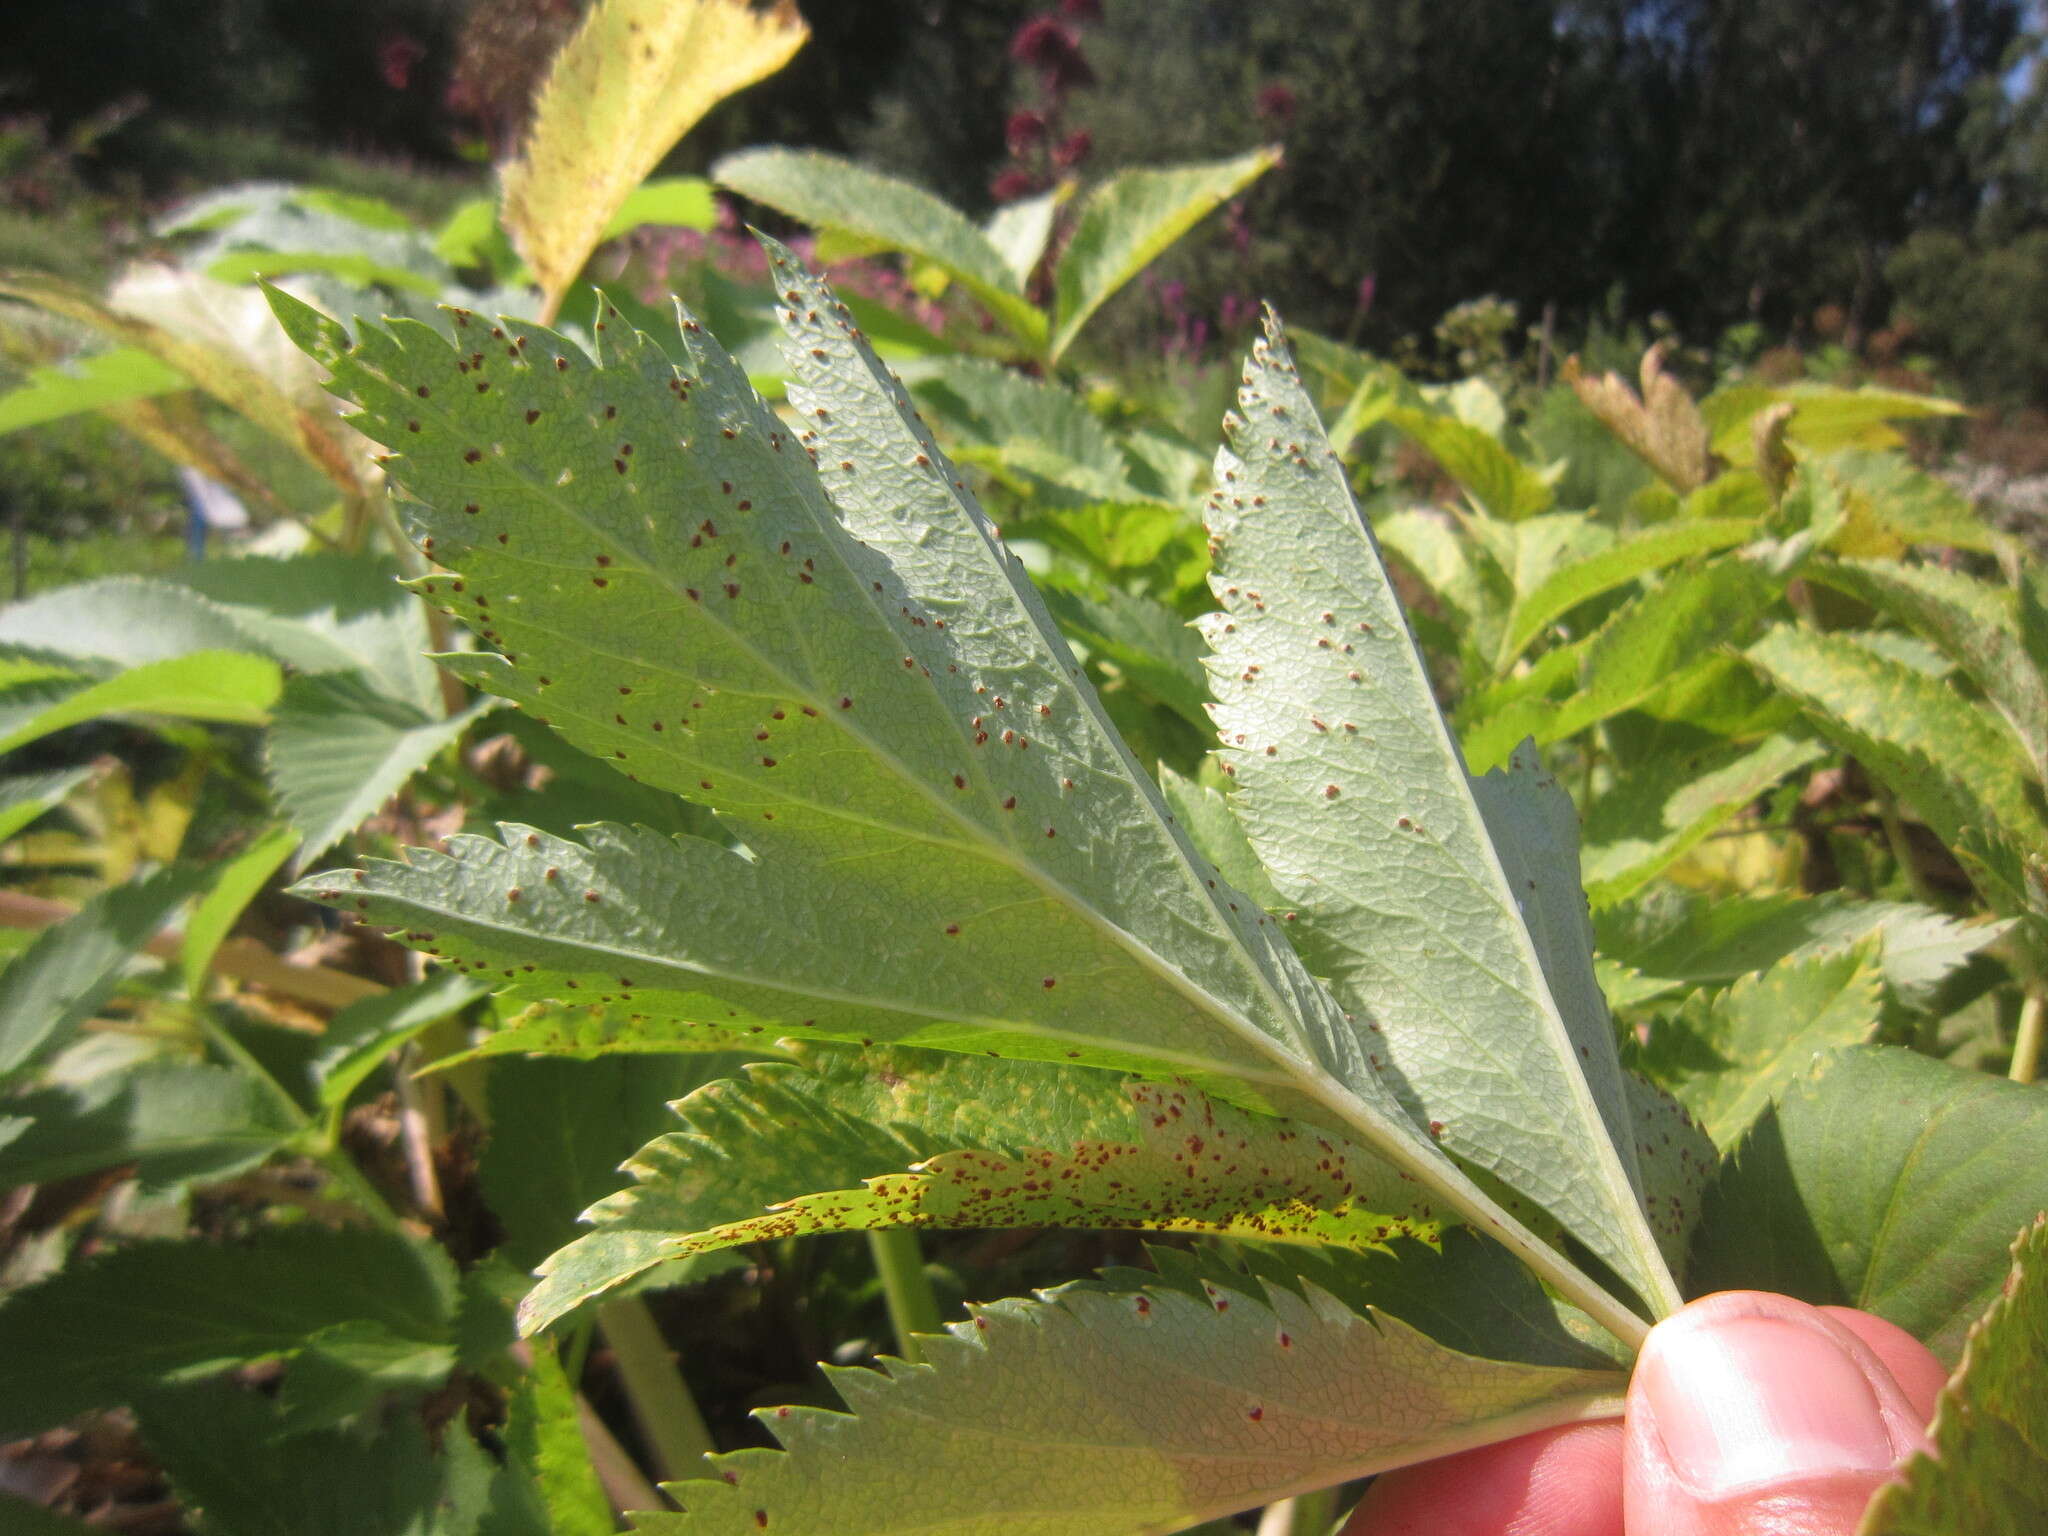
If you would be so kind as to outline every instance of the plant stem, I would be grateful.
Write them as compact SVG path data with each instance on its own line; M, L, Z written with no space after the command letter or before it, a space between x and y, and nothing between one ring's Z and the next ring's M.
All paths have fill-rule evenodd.
M615 1511L662 1511L670 1504L646 1478L585 1398L579 1393L575 1399L579 1425L593 1467L606 1496Z
M868 1232L870 1251L882 1286L900 1357L915 1364L924 1359L917 1335L943 1331L937 1300L925 1271L922 1253L914 1228L886 1228Z
M2014 1082L2028 1085L2035 1081L2043 1051L2044 1033L2048 1033L2048 979L2035 979L2028 988L2023 1000L2008 1077Z
M1875 790L1875 798L1880 822L1894 857L1901 869L1916 900L1928 906L1940 907L1939 893L1935 891L1914 857L1909 837L1899 813L1896 800L1889 788L1879 784Z
M675 1359L645 1303L635 1296L609 1302L599 1309L598 1325L616 1360L622 1386L654 1466L657 1481L677 1480L700 1473L702 1456L715 1452L715 1445L680 1373Z

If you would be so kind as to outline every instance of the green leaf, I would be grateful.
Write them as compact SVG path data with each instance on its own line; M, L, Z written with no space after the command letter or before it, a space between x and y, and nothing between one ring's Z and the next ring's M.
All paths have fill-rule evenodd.
M1715 995L1696 993L1675 1014L1655 1024L1637 1062L1641 1069L1675 1095L1719 1147L1733 1147L1771 1102L1808 1073L1816 1057L1869 1039L1878 1025L1880 972L1873 944L1865 943L1837 955L1783 961Z
M336 1325L371 1323L390 1337L425 1345L450 1341L456 1282L450 1261L430 1245L388 1233L301 1225L270 1230L247 1242L219 1246L199 1241L143 1243L80 1262L11 1296L0 1312L0 1418L10 1435L40 1431L87 1410L128 1404L147 1387L297 1351Z
M771 244L776 284L802 301L790 306L790 399L815 447L767 410L723 351L686 321L679 370L643 336L604 333L614 357L599 366L553 333L506 322L518 360L493 364L482 395L440 335L401 321L346 348L339 328L280 302L288 326L320 349L372 436L405 446L388 467L413 498L415 526L458 577L428 579L421 590L494 635L510 655L471 654L445 663L466 678L538 711L582 750L721 812L750 851L601 825L580 846L516 828L347 876L318 876L302 889L404 930L426 949L511 977L527 964L644 1011L651 995L694 992L780 1013L782 1031L1000 1052L1214 1080L1362 1140L1522 1251L1623 1334L1640 1329L1456 1171L1369 1064L1373 1037L1318 986L1255 903L1220 885L1168 820L1156 788L1128 754L1025 577L886 372L811 276Z
M544 1526L488 1527L481 1523L488 1508L494 1513L503 1474L458 1421L443 1428L437 1455L418 1413L400 1413L374 1434L332 1430L280 1437L284 1418L266 1396L226 1380L156 1389L138 1410L143 1441L167 1468L182 1503L202 1517L209 1536L483 1536L500 1532L539 1536Z
M1711 663L1717 646L1747 640L1776 594L1776 582L1755 564L1737 556L1725 556L1669 576L1662 584L1621 606L1584 645L1580 660L1581 686L1562 700L1527 696L1477 720L1465 733L1464 746L1469 761L1478 766L1499 763L1521 738L1528 735L1540 745L1564 739L1614 715L1650 704L1659 693L1676 688L1691 670Z
M1933 396L1870 386L1849 389L1812 382L1778 387L1741 384L1719 390L1701 402L1701 411L1711 429L1713 450L1734 465L1753 464L1755 456L1751 419L1774 404L1789 403L1795 407L1785 435L1788 444L1811 456L1854 447L1889 448L1901 446L1904 440L1888 423L1963 414L1967 409L1957 402Z
M275 1432L278 1438L330 1428L355 1420L381 1407L393 1394L417 1398L445 1383L456 1362L456 1349L447 1343L427 1343L395 1334L381 1323L354 1320L329 1326L310 1336L288 1361L278 1399L280 1419Z
M2048 676L2029 659L2021 632L2017 592L1938 567L1889 560L1815 562L1804 574L1856 597L1924 636L1960 665L2004 717L2027 752L2035 779L2048 781Z
M37 774L16 775L0 779L0 843L11 838L61 803L72 790L91 776L94 771L89 764Z
M292 677L284 686L268 738L268 774L281 809L303 841L302 862L318 856L373 814L444 748L457 741L476 719L499 706L489 699L452 716L437 717L379 691L358 674Z
M493 1062L487 1082L493 1131L479 1161L478 1176L490 1207L504 1229L503 1257L525 1272L579 1236L583 1212L618 1189L621 1166L676 1123L668 1105L739 1069L743 1059L735 1054L707 1053L647 1060L614 1056L587 1062L512 1059Z
M757 11L740 0L600 0L557 56L539 93L521 156L504 169L501 219L546 295L552 313L629 197L685 133L724 98L778 71L803 44L809 33L791 5Z
M2027 1536L2048 1526L2048 1393L2038 1369L2048 1350L2048 1218L2037 1216L2013 1244L2011 1273L1983 1317L1972 1324L1957 1372L1942 1393L1931 1430L1933 1452L1916 1454L1879 1492L1865 1513L1859 1536L1942 1536L1966 1530L1976 1536Z
M1363 1247L1437 1231L1421 1191L1362 1147L1295 1122L1247 1114L1182 1087L1137 1082L1094 1070L985 1060L950 1052L811 1050L798 1065L767 1064L698 1091L675 1106L685 1125L642 1148L626 1165L639 1183L591 1210L598 1229L547 1260L543 1281L522 1305L522 1325L531 1332L656 1262L799 1233L896 1228L1068 1227L1203 1232L1275 1242Z
M105 1529L54 1512L39 1504L33 1503L6 1493L0 1493L0 1526L16 1536L97 1536Z
M0 396L0 435L93 410L191 388L186 377L143 348L119 347L73 360L67 364L32 368L22 383Z
M218 948L246 908L299 845L299 833L286 826L274 826L265 830L218 870L185 925L180 952L181 971L187 993L199 995Z
M717 208L711 183L696 177L663 177L645 181L628 194L601 231L600 240L611 239L645 225L653 225L708 230L716 223Z
M1090 656L1206 734L1210 727L1202 661L1205 649L1183 614L1158 602L1112 588L1101 601L1050 588L1044 594L1046 606L1065 634L1085 647Z
M1853 755L1903 799L1944 842L1955 848L1970 833L2008 838L2038 858L2048 858L2048 825L2039 809L2039 789L2030 785L2023 756L2001 722L1942 682L1846 637L1780 625L1751 647L1746 655L1758 672L1800 703L1816 728L1841 749ZM1993 879L1985 897L2008 911L2023 903L2019 895Z
M1918 904L1854 900L1840 893L1697 899L1667 889L1630 905L1621 905L1596 913L1597 942L1601 953L1642 973L1638 987L1661 989L1679 985L1724 984L1792 957L1807 959L1842 951L1872 934L1879 935L1886 986L1913 1006L1925 1005L1943 979L2011 928L2010 922L1965 922Z
M10 723L0 739L2 754L72 725L106 716L164 717L236 724L263 724L283 685L278 667L268 659L227 651L204 651L163 661L145 663L103 681L52 696Z
M1758 525L1747 519L1717 517L1664 524L1557 569L1532 590L1519 592L1506 622L1494 660L1495 672L1503 672L1541 632L1580 604L1687 558L1731 548L1754 536Z
M533 1344L530 1368L523 1374L508 1406L507 1443L512 1455L527 1472L546 1511L545 1528L550 1536L611 1536L617 1525L584 1443L576 1396L551 1343L540 1341Z
M1591 972L1591 936L1577 882L1576 812L1529 752L1489 780L1468 777L1365 521L1283 350L1269 345L1255 352L1208 512L1220 613L1204 619L1225 771L1235 776L1237 814L1282 898L1300 914L1289 930L1307 963L1367 1025L1391 1081L1454 1154L1482 1168L1558 1219L1655 1306L1676 1307L1676 1293L1639 1204L1627 1105L1612 1027Z
M1055 276L1055 318L1049 344L1049 359L1056 363L1095 310L1212 211L1280 162L1278 148L1264 148L1230 159L1206 163L1122 172L1093 189L1082 203L1078 220L1058 261Z
M196 651L260 651L260 646L229 610L182 585L151 578L111 577L41 593L0 610L0 643L90 663L111 663L125 668L180 658ZM240 562L217 562L238 567Z
M1404 407L1388 410L1385 418L1424 448L1488 515L1510 523L1548 511L1555 498L1550 486L1532 469L1514 457L1493 435L1454 417Z
M196 274L172 273L159 284L153 271L130 290L137 302L146 296L162 300L165 311L151 321L113 307L88 290L48 274L0 270L0 293L89 327L118 345L140 349L261 429L300 452L347 494L361 494L366 467L359 450L339 433L330 413L317 401L298 398L284 382L270 376L244 351L235 350L222 336L183 335L170 306L193 301L205 280Z
M246 1072L217 1066L163 1062L102 1076L76 1088L52 1088L11 1100L11 1107L35 1118L35 1124L0 1148L0 1187L52 1181L132 1163L146 1188L223 1179L261 1162L288 1142L296 1127L281 1116L278 1100Z
M1694 1248L1692 1282L1698 1291L1753 1287L1784 1292L1818 1304L1842 1304L1877 1312L1913 1334L1953 1365L1970 1327L2000 1291L2011 1235L2036 1218L2042 1199L2037 1171L2048 1164L2048 1094L1894 1048L1859 1046L1841 1052L1784 1095L1728 1160L1708 1197Z
M638 1515L639 1531L707 1536L781 1530L878 1534L913 1529L936 1536L1064 1536L1075 1531L1161 1533L1477 1443L1618 1412L1619 1372L1494 1362L1451 1351L1378 1310L1359 1316L1316 1288L1305 1294L1247 1283L1196 1297L1166 1285L1127 1295L1084 1284L974 1309L973 1320L923 1342L930 1365L884 1361L884 1372L827 1368L851 1415L794 1407L759 1414L786 1450L747 1450L712 1459L723 1480L670 1485L686 1513Z
M361 999L337 1011L322 1037L320 1053L312 1063L321 1105L330 1111L339 1109L392 1052L430 1026L467 1006L486 992L484 985L452 971L437 970L422 980Z
M764 146L728 156L713 165L712 176L720 185L822 230L853 236L877 249L895 249L936 265L964 287L1008 330L1034 352L1046 345L1048 319L1025 298L1021 282L1002 253L980 229L949 204L918 187L832 155Z
M1253 848L1227 797L1212 786L1187 779L1162 762L1157 769L1164 801L1186 831L1199 854L1211 862L1231 885L1247 894L1269 911L1285 905Z
M989 242L1003 258L1020 288L1028 284L1050 241L1055 217L1067 194L1065 188L1055 188L1037 196L1020 200L998 208L989 219L984 232Z
M111 995L129 961L163 928L200 883L191 871L167 870L103 891L62 922L47 929L0 974L0 1077L21 1069L52 1044L66 1044L75 1030Z
M1616 774L1611 786L1595 796L1587 812L1581 867L1589 902L1597 909L1627 898L1736 817L1781 780L1825 755L1825 747L1811 740L1779 734L1751 747L1716 742L1689 752L1665 752Z
M1434 1343L1470 1355L1537 1365L1626 1369L1630 1353L1578 1311L1545 1295L1540 1283L1503 1248L1462 1228L1446 1229L1440 1249L1409 1238L1394 1238L1385 1249L1306 1248L1239 1241L1174 1250L1148 1244L1147 1255L1160 1272L1157 1278L1140 1270L1105 1270L1106 1282L1136 1290L1165 1280L1191 1296L1203 1297L1205 1283L1229 1290L1245 1289L1240 1271L1270 1288L1284 1287L1301 1295L1316 1286L1359 1315L1376 1308L1428 1336Z
M378 689L434 715L442 709L439 674L423 653L430 649L430 638L422 606L398 584L396 567L389 561L328 551L277 559L250 556L209 560L180 569L175 580L220 607L263 653L301 672L318 674L359 671L374 681Z

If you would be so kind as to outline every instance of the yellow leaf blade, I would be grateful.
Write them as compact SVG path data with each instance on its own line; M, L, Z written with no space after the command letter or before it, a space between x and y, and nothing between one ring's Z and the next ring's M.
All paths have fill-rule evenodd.
M546 314L552 316L617 209L679 139L722 99L780 70L809 36L790 0L759 11L740 0L602 0L558 55L542 92L524 151L503 173L505 227L546 294Z

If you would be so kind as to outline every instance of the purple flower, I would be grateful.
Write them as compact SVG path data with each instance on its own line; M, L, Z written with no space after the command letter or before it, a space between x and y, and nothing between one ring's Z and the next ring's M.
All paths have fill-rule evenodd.
M1054 15L1042 14L1026 21L1013 36L1009 51L1013 60L1039 71L1043 87L1055 96L1072 88L1092 84L1095 77L1080 49L1077 37Z
M1055 165L1063 169L1071 169L1086 159L1092 148L1092 136L1088 130L1080 129L1070 135L1054 148L1052 155Z
M1025 109L1013 113L1006 122L1005 137L1009 152L1014 157L1022 157L1030 148L1044 141L1048 126L1043 115L1036 111Z
M1007 204L1033 195L1043 189L1040 178L1031 172L1018 168L1012 168L1001 173L990 183L990 196L999 204Z
M1283 130L1292 123L1298 108L1298 99L1295 92L1283 82L1272 82L1260 88L1255 99L1255 109L1259 118Z

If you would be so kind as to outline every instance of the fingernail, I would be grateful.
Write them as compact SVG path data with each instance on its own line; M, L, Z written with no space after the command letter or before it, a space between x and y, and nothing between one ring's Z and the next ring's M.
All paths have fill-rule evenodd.
M1782 1318L1752 1317L1664 1331L1654 1338L1638 1367L1639 1381L1674 1471L1698 1496L1716 1497L1742 1488L1816 1475L1887 1470L1895 1454L1877 1394L1858 1362L1824 1328Z

